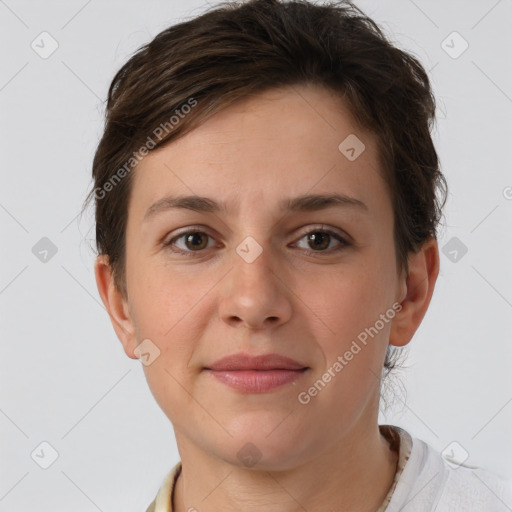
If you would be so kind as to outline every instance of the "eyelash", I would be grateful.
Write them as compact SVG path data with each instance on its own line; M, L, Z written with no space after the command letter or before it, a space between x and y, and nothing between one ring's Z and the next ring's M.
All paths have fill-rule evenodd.
M334 231L329 229L315 228L302 234L299 238L299 240L313 233L320 233L329 235L339 241L341 245L334 249L317 251L305 249L301 249L308 255L316 255L324 253L330 254L333 252L337 252L351 245L349 242ZM197 233L203 234L213 239L209 234L202 230L196 229L191 229L174 237L164 244L166 248L175 253L184 255L188 257L196 257L201 256L201 254L205 249L194 251L186 251L174 248L172 246L176 241L185 236Z

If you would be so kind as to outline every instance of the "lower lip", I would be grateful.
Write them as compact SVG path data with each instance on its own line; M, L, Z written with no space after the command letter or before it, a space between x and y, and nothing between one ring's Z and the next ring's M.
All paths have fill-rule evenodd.
M230 387L242 392L251 393L261 393L269 391L296 380L307 370L307 368L300 370L264 370L258 371L254 370L224 371L207 369L207 371L217 379Z

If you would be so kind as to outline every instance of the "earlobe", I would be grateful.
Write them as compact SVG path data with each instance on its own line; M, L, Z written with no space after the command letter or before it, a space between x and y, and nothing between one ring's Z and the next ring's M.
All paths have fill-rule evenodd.
M127 356L133 359L138 359L134 352L137 345L133 320L130 313L127 301L119 290L115 286L109 262L108 256L104 254L100 254L96 259L94 267L97 288L103 303L108 313L117 336L121 342Z
M396 346L404 346L409 343L424 317L430 303L439 271L439 253L436 239L431 236L422 246L418 252L409 254L409 273L406 278L406 291L405 296L401 302L402 307L393 320L391 326L389 344Z

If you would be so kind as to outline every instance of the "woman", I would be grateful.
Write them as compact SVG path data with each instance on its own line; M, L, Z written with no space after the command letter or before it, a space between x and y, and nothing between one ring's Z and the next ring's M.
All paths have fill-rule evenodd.
M147 512L236 510L253 511L498 511L512 508L511 491L501 479L485 470L447 462L435 449L397 426L377 424L381 388L401 348L409 343L428 309L440 267L436 232L447 190L429 130L435 115L435 102L425 70L415 58L392 45L372 21L350 2L320 6L304 2L253 1L222 5L192 20L167 28L136 53L114 77L109 91L106 126L93 162L98 257L94 268L98 289L127 356L141 359L150 389L173 426L181 461L170 471Z

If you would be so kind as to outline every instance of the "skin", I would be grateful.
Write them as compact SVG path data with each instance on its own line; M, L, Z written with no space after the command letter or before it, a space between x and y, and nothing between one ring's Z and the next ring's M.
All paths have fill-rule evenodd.
M358 127L342 99L316 85L277 88L245 99L216 114L193 131L144 157L135 171L127 228L127 298L116 291L106 255L99 255L95 264L96 285L127 356L136 358L135 348L147 337L160 349L160 355L143 370L154 397L172 423L183 467L174 496L175 511L269 511L376 511L392 484L398 459L378 430L379 381L387 345L405 346L412 338L428 308L439 270L439 254L436 239L429 239L418 252L409 255L409 276L397 274L391 199L380 173L375 135ZM209 363L240 350L253 355L273 352L296 359L310 368L299 380L263 394L242 394L217 381L202 369ZM395 303L401 303L401 309L308 404L301 404L296 397L324 374L365 328L372 326ZM277 208L282 199L309 193L345 193L366 203L368 211L333 207L318 211L285 213ZM211 213L173 209L143 220L147 208L157 200L169 194L200 195L227 202L227 210ZM183 236L173 244L197 257L175 254L164 243L196 224L206 233L197 242L201 252ZM352 243L345 247L332 236L319 250L305 235L324 224ZM365 150L350 162L337 147L351 133L365 143ZM262 249L261 255L249 264L235 250L248 235L254 238ZM256 465L247 468L236 454L248 442L254 443L262 457Z

